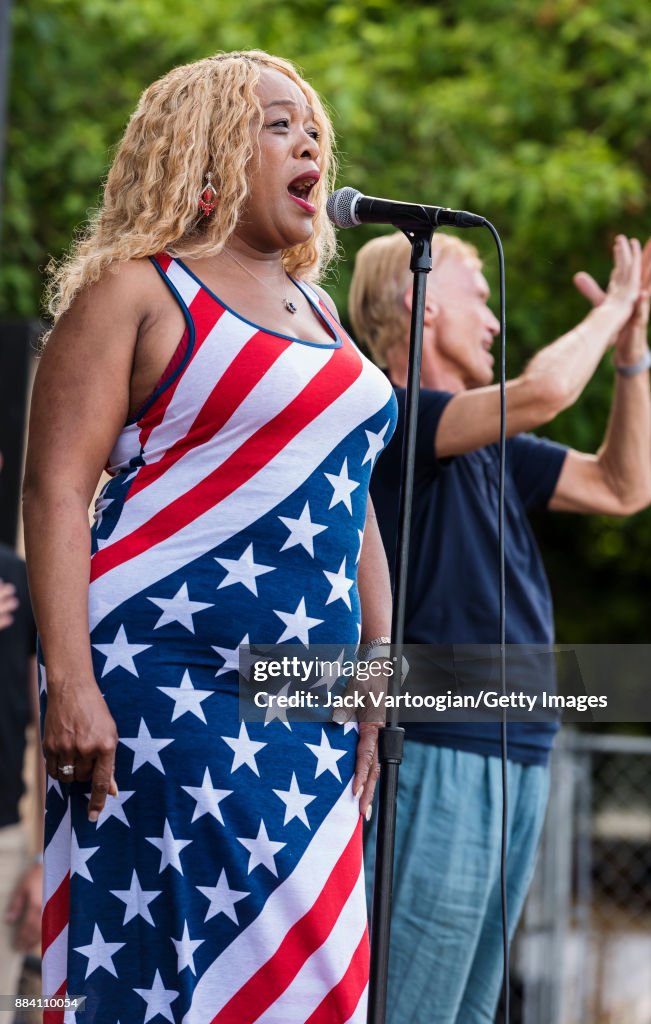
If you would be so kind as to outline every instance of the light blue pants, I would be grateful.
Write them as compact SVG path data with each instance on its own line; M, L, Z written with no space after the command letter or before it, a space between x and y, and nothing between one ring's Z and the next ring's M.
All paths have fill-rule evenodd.
M500 883L501 818L502 802L501 763L498 759L407 740L400 770L388 991L387 1024L493 1024L503 976ZM508 762L508 813L507 892L510 938L514 933L530 881L547 800L548 768ZM375 854L377 813L365 841L367 889L370 908Z

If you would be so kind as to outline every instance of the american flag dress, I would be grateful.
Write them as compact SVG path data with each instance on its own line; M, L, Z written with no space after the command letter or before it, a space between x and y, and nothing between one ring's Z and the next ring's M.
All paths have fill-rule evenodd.
M185 313L186 333L155 392L118 438L108 466L112 477L98 498L92 540L89 612L95 676L118 728L117 797L109 797L96 824L87 820L88 783L47 781L42 990L48 995L86 996L84 1010L46 1011L45 1024L254 1024L362 1024L366 1019L368 949L360 816L352 791L357 729L328 722L240 721L238 713L238 648L247 643L356 645L360 636L360 608L356 582L370 472L395 427L396 406L388 380L363 356L310 286L297 282L333 338L323 346L265 331L228 308L179 260L163 254L151 260ZM41 664L42 709L47 701L46 667Z

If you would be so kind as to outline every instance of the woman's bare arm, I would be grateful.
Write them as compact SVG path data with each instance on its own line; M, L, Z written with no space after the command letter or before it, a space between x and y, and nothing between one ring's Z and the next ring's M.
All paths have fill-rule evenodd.
M367 643L379 637L391 635L392 600L389 571L386 556L372 502L369 497L358 574L358 587L362 612L362 643ZM377 747L378 722L361 722L355 777L353 783L355 794L360 793L360 813L369 817L379 770Z
M24 495L25 535L30 591L47 669L48 703L44 739L48 773L56 779L58 765L76 762L76 779L93 778L90 812L95 815L100 811L111 786L116 741L115 726L93 676L88 619L88 593L90 550L88 507L109 453L128 415L129 386L138 331L146 316L147 269L135 261L106 272L101 280L81 294L55 327L38 367L31 407Z

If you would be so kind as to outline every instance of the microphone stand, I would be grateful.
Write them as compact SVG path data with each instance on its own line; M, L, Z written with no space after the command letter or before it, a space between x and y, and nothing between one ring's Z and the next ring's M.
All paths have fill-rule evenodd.
M410 346L401 470L398 528L398 543L395 561L391 653L395 669L389 681L388 695L397 697L401 687L407 580L416 444L425 303L427 276L432 269L431 246L435 226L425 222L422 227L413 229L401 228L412 245L410 269L414 276L410 336ZM397 800L399 767L403 756L404 729L399 726L397 701L393 700L386 725L378 731L378 757L380 765L378 824L371 922L371 950L367 1024L385 1024Z

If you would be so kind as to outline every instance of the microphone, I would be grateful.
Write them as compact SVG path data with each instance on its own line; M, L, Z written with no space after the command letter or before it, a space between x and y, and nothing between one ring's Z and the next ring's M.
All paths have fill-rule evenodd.
M331 194L327 202L327 213L330 220L339 228L349 228L364 224L389 224L401 229L421 229L425 227L451 226L461 228L481 227L487 223L484 217L465 211L460 211L447 208L396 201L366 196L352 187L343 187Z

